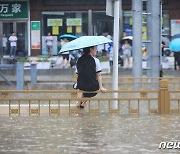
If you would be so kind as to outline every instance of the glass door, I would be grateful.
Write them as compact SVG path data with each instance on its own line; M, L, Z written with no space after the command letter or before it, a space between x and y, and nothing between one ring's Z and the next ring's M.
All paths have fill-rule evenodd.
M28 43L27 28L27 23L25 22L17 22L16 25L16 34L18 39L17 44L17 54L19 54L19 56L25 56L27 55L28 47Z
M17 41L16 55L19 56L23 57L27 55L28 49L28 37L27 26L27 22L7 21L2 21L2 29L0 29L0 30L2 33L2 50L4 54L2 55L10 55L10 46L9 37L11 36L12 32L15 32L18 40Z
M3 51L3 55L9 55L10 51L10 45L9 40L8 40L11 35L11 34L13 31L13 22L3 22L3 28L2 33L3 31L2 41L2 45L3 43L2 48L3 48L2 51Z

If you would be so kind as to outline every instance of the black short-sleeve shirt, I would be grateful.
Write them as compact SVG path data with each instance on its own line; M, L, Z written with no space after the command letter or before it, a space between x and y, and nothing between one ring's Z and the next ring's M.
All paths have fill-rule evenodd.
M84 55L78 59L77 66L78 79L77 82L77 88L84 91L94 91L99 90L99 85L98 81L96 77L96 73L101 72L101 68L100 63L98 59L89 55L87 56Z

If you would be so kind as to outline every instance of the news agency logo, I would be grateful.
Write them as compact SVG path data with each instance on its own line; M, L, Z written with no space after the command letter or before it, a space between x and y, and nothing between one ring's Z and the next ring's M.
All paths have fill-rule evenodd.
M159 145L159 149L180 149L180 141L172 141L168 142L161 142Z

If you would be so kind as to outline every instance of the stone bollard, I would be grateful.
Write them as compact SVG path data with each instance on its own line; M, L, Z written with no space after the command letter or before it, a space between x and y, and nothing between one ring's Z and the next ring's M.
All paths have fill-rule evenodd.
M159 114L170 114L170 92L168 90L168 81L163 79L161 80L160 81L160 86L159 95L159 99L158 108Z
M19 90L24 90L24 63L20 62L17 62L16 69L16 78L17 82L16 89Z
M37 82L37 63L31 63L31 84L36 84Z

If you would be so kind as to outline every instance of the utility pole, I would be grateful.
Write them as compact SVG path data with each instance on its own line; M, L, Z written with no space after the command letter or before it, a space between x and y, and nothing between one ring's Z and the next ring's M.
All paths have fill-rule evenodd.
M142 0L132 0L132 4L133 18L133 77L137 78L141 78L142 76ZM135 84L134 87L136 89L140 89L140 85L139 84ZM137 82L140 80L135 80L133 81Z
M119 18L121 17L122 13L122 0L106 0L106 15L108 15L114 17L114 23L113 40L113 50L114 48L113 57L113 78L112 89L114 90L118 90L118 58L119 42L120 22ZM118 108L118 101L113 101L111 108L116 109ZM118 98L118 93L113 93L113 98Z
M113 90L118 90L118 58L119 42L119 20L120 14L119 16L120 8L120 2L119 0L115 0L114 3L114 25L113 40L113 47L114 51L113 56ZM119 108L118 107L118 102L116 102L118 101L114 102L112 107L115 109ZM118 98L118 93L114 93L114 98Z
M151 59L151 65L152 77L159 77L160 65L160 49L161 41L160 43L161 37L160 39L161 24L161 20L160 22L161 18L160 19L161 15L161 10L160 12L161 6L161 0L151 0L151 7L152 5L151 10L152 20L151 29L152 41L151 39L152 43L151 42L152 46L152 49L151 54L152 52Z
M147 68L148 66L147 75L149 77L151 77L151 54L152 50L151 45L152 47L151 40L152 40L151 33L151 29L152 17L151 14L147 15L147 40L151 41L147 43L147 59L148 57L147 62ZM151 0L148 0L146 3L147 14L148 13L152 12L151 11L151 7L152 3Z
M88 35L91 36L93 35L93 29L92 16L92 10L88 10Z

